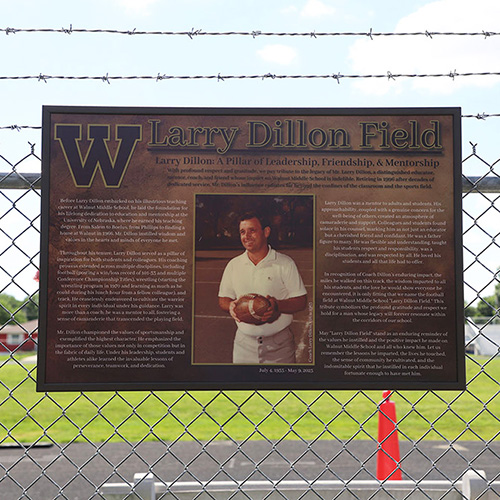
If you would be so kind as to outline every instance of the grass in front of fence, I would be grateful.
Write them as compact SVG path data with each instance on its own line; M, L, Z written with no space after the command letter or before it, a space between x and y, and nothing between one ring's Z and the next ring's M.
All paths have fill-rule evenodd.
M377 439L377 404L381 398L381 391L294 391L264 391L259 393L246 391L184 393L180 392L66 393L51 393L47 395L35 392L35 367L6 364L0 367L0 445L13 442L24 443L52 440L57 443L80 441L98 442L127 440L132 442L161 439L167 441L195 439L205 441L216 439L231 439L239 441L250 439L278 440L283 439ZM498 396L500 375L500 359L473 358L467 362L468 390L464 392L448 391L439 392L405 391L392 395L396 405L401 439L432 439L453 441L457 439L488 440L498 438L500 403Z

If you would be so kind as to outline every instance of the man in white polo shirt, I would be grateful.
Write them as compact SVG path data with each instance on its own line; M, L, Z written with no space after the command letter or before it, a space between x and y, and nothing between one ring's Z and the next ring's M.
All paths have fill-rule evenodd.
M241 241L246 251L229 262L224 271L219 290L219 306L235 319L237 327L233 351L233 364L257 364L261 363L280 364L295 363L295 347L293 334L290 328L294 314L307 306L306 290L294 261L289 257L272 249L268 244L271 228L260 214L252 212L241 216L239 227ZM235 305L238 298L249 293L256 293L268 297L271 305L263 316L264 325L255 325L243 322L236 316Z

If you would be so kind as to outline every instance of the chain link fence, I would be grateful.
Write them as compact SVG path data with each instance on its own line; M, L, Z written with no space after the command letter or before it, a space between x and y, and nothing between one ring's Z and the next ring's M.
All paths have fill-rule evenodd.
M41 162L33 147L16 163L0 155L0 257L0 290L2 294L0 340L0 499L186 498L247 498L405 498L498 497L496 481L500 479L500 361L499 286L500 247L499 243L500 175L497 162L489 163L477 153L475 144L463 161L464 278L467 321L467 388L464 392L402 391L391 395L396 404L403 481L376 481L377 452L380 448L376 429L382 395L372 391L287 391L87 393L35 393L37 325L36 321L40 215L39 173L20 173ZM471 473L480 480L472 495L471 483L465 488L462 478ZM109 483L120 483L112 494ZM231 485L223 492L218 486ZM16 297L9 303L5 295ZM364 484L372 487L363 493Z

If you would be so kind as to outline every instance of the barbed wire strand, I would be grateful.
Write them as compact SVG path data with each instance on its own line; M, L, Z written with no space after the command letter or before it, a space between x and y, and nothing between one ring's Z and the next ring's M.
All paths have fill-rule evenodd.
M358 37L362 36L371 38L380 37L415 37L424 36L431 39L434 37L447 36L475 37L480 36L486 38L500 35L500 32L488 31L487 30L466 32L438 31L429 31L429 30L409 32L376 32L371 29L365 32L318 32L314 31L302 32L268 32L259 30L245 31L205 31L201 29L192 28L187 31L142 31L135 28L131 30L74 28L72 24L67 28L12 28L8 27L0 29L7 35L13 35L19 33L34 33L45 34L49 33L70 35L75 33L80 34L103 34L137 36L151 35L156 36L186 36L192 39L198 37L208 36L212 37L235 36L250 37L254 39L261 36L268 37L307 37L311 38L328 37Z
M41 73L37 75L0 75L0 80L35 80L46 83L50 80L78 80L83 81L88 80L101 81L108 84L115 80L153 80L158 82L164 80L215 80L219 81L234 80L262 80L271 79L275 80L298 79L331 79L336 80L339 84L342 79L382 79L395 80L399 78L449 78L453 79L463 77L475 77L500 76L500 72L459 72L454 70L444 73L424 74L412 73L408 74L402 73L393 73L390 71L380 74L343 74L339 73L327 74L299 74L293 75L266 73L268 74L240 75L222 75L221 73L209 75L170 75L157 73L157 75L113 75L82 75L78 76L72 75L49 75Z
M460 116L463 118L474 118L480 120L484 120L495 117L500 117L500 113L486 113L482 113L472 114L465 114ZM15 125L10 125L6 126L0 126L0 130L4 130L21 131L24 129L41 130L42 128L41 126L21 125L23 126Z

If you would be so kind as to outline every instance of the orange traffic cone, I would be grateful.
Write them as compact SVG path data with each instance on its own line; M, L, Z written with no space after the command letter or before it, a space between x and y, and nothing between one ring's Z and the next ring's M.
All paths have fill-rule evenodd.
M400 456L398 436L396 425L397 424L395 403L389 400L392 391L385 391L383 394L383 399L379 404L378 438L379 446L377 454L377 480L402 480L401 468L399 468Z

